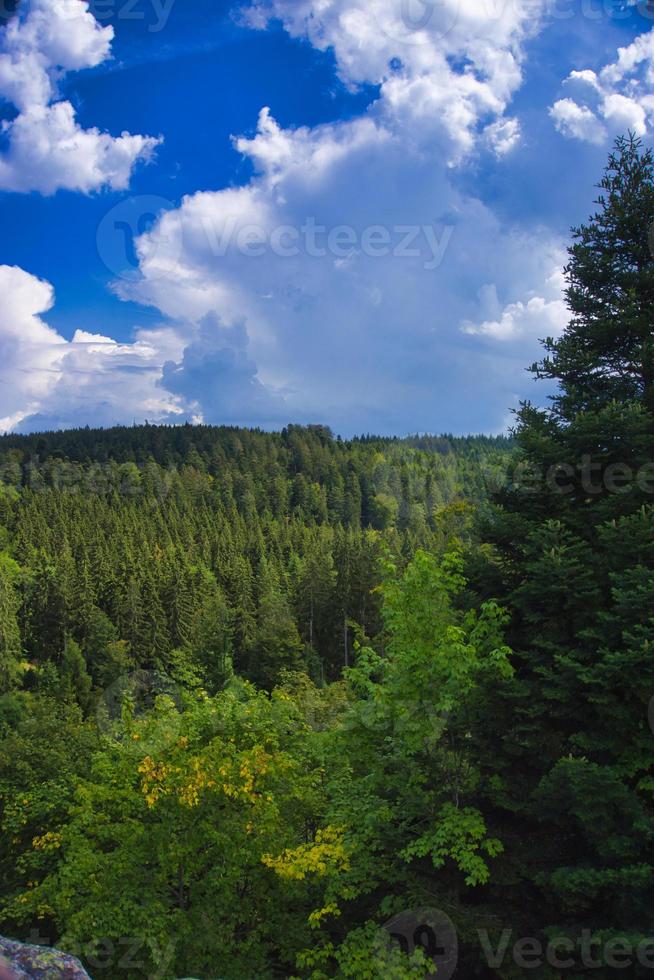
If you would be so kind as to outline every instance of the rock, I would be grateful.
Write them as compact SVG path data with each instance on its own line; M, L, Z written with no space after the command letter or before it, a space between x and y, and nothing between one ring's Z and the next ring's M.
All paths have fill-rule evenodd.
M73 957L48 947L26 945L0 937L0 980L90 980L89 976L78 961Z

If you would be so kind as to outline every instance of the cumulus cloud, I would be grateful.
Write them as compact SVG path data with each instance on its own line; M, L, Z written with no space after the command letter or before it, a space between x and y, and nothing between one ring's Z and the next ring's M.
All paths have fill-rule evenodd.
M536 296L550 274L560 244L504 226L486 205L456 189L451 169L439 157L439 142L430 156L419 147L408 153L404 134L367 117L308 129L284 130L264 111L256 137L238 142L241 151L253 159L258 175L245 187L189 196L136 242L142 280L116 285L121 296L154 306L172 318L188 317L197 323L215 311L226 323L245 322L249 336L249 360L257 364L257 379L270 391L283 390L286 417L302 421L325 419L343 432L374 427L402 433L419 421L424 428L466 426L460 416L460 390L469 382L473 337L463 338L458 326L462 319L474 320L478 309L476 295L484 277L493 276L502 295L531 290ZM179 371L165 375L168 389L197 401L198 412L213 420L232 415L215 397L221 386L222 354L215 372L201 369L203 355L211 365L222 345L219 327L212 318L197 335L182 374L184 388L174 381ZM499 352L484 376L502 419L526 361L505 362ZM272 418L268 401L253 404L247 389L242 397L249 421L265 424ZM449 396L453 409L445 416L442 406ZM536 337L525 337L535 347Z
M447 136L452 157L473 148L476 131L488 116L500 117L522 80L523 41L538 31L545 6L544 0L517 0L509 4L481 4L476 0L442 0L438 3L411 0L260 0L246 11L245 18L253 27L262 28L272 19L280 19L291 36L308 39L319 50L333 49L341 79L351 88L366 83L381 85L380 114L394 128L402 127L414 140L431 139L435 130ZM500 141L505 151L518 141L515 128L509 143Z
M234 424L270 427L288 422L288 411L282 395L264 386L257 376L257 367L247 355L248 337L244 322L225 327L217 315L209 314L200 321L194 338L185 349L181 362L168 361L164 365L161 385L166 389L182 398L196 418L208 423Z
M150 399L152 419L174 410L187 417L270 426L289 421L326 421L345 434L366 429L402 433L415 428L459 431L479 428L479 403L487 406L486 432L500 429L537 346L537 340L561 314L550 278L560 256L560 242L543 233L506 225L482 200L461 189L457 177L479 153L505 158L520 142L519 121L506 114L513 94L521 83L524 40L539 26L534 1L481 5L475 0L447 0L427 7L416 0L274 0L248 10L249 24L263 29L272 17L280 18L291 36L307 39L321 51L332 47L341 79L350 87L372 82L379 87L379 96L360 117L312 127L284 128L263 108L255 135L236 139L236 148L253 164L254 176L245 186L197 192L163 215L135 242L141 277L121 279L113 287L120 297L153 306L171 320L167 340L144 331L113 359L98 338L70 346L68 364L40 402L41 417L56 418L72 394L73 367L81 362L90 386L97 374L103 417L134 412L134 391L126 378L137 377ZM115 392L108 382L120 359L127 360ZM511 344L491 344L494 333L510 335ZM460 395L474 387L476 404Z
M559 132L566 136L599 144L606 139L607 131L594 112L587 107L578 104L572 99L566 98L557 101L551 108L550 113Z
M480 298L486 306L490 305L496 315L492 318L476 323L466 320L461 326L462 333L486 337L496 341L504 342L532 338L540 339L559 336L563 331L569 319L569 313L563 298L564 280L562 271L563 255L560 264L545 283L547 296L533 295L526 299L511 302L501 310L495 284L485 286L480 292Z
M603 143L608 137L630 131L641 137L650 131L654 122L654 31L650 30L636 38L630 45L618 49L618 58L597 73L590 69L572 72L563 84L572 94L555 102L549 111L556 127L563 135L592 143Z
M158 386L164 360L179 355L181 342L177 333L167 329L137 335L133 344L118 343L107 337L81 330L68 342L42 318L54 305L54 292L50 284L19 268L2 265L0 269L0 294L3 298L0 314L0 378L0 431L77 426L81 421L99 425L126 423L146 417L161 420L177 417L181 411L178 399Z
M69 101L58 101L58 82L66 73L98 65L110 57L113 28L99 26L84 0L33 0L19 8L18 14L0 29L0 97L16 107L18 116L1 124L1 131L9 148L0 155L0 189L12 191L37 191L48 195L60 189L88 192L107 186L115 190L126 189L136 161L150 159L160 139L125 133L116 138L95 128L85 130L76 123L74 108Z
M521 134L519 121L515 118L499 120L489 125L484 131L484 136L495 153L497 157L502 157L511 151L519 143Z
M253 27L264 28L273 17L281 20L290 34L334 53L340 76L351 87L370 82L379 85L379 98L358 118L312 127L284 128L263 108L255 135L236 139L235 146L254 165L255 177L244 187L197 193L163 216L136 244L142 279L115 284L119 296L154 306L172 319L186 318L198 326L181 360L165 367L162 383L195 413L212 421L237 418L265 426L277 419L326 420L342 431L370 428L401 432L418 424L425 428L469 427L459 392L470 383L494 405L488 428L498 428L540 336L562 315L549 280L560 255L560 242L504 225L483 202L457 188L456 174L473 152L507 155L520 141L519 121L505 114L512 95L520 83L523 42L539 25L534 2L487 6L461 0L426 6L415 0L273 0L253 6L245 15ZM499 295L508 297L507 311L488 316L478 292L490 278ZM494 319L515 342L510 356L482 345ZM225 324L241 323L248 337L248 351L225 341ZM486 360L482 377L475 368L473 352Z

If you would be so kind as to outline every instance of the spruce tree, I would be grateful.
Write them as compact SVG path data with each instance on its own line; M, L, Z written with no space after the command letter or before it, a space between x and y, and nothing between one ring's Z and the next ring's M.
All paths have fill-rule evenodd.
M654 339L652 331L652 311L654 307L654 262L651 231L654 218L654 157L650 149L644 150L640 139L631 136L618 139L599 187L598 210L586 224L574 229L567 275L567 302L573 318L559 340L549 338L545 343L547 356L533 368L538 377L555 379L561 388L553 400L556 414L563 420L572 420L579 412L599 409L617 401L637 402L654 411Z
M9 568L6 563L0 560L0 693L6 693L17 683L20 672L20 658L22 650L20 630L18 620L18 615L20 603Z
M507 722L507 711L493 705L488 717L486 788L497 806L497 819L514 845L510 874L523 885L504 896L518 922L531 905L533 929L557 928L578 936L583 927L641 938L650 930L649 912L654 901L654 736L648 726L648 703L654 695L654 624L651 601L654 591L654 481L642 478L654 458L654 261L647 235L654 216L654 158L636 138L618 139L601 183L597 214L575 231L566 272L571 319L561 338L545 340L546 358L532 368L537 377L557 381L558 389L546 411L523 405L516 431L523 475L500 493L485 529L493 550L486 574L476 578L480 591L496 595L512 613L509 641L515 652L516 680L509 702L509 732L491 724Z

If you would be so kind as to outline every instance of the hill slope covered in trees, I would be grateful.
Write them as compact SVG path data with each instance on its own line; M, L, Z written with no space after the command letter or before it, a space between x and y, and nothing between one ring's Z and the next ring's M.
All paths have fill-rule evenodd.
M291 427L280 434L202 427L162 428L147 426L103 431L86 430L0 439L0 504L7 562L3 573L9 604L17 606L17 646L32 667L58 666L67 643L80 646L95 686L103 686L127 666L169 668L176 657L210 686L221 682L227 669L270 686L284 669L308 668L317 678L336 678L351 659L353 636L358 628L372 637L379 631L379 559L386 548L409 557L419 547L432 548L454 525L466 523L464 502L481 501L492 473L504 473L511 455L508 439L429 439L420 450L412 441L365 439L345 445L326 429ZM7 651L3 672L17 670Z

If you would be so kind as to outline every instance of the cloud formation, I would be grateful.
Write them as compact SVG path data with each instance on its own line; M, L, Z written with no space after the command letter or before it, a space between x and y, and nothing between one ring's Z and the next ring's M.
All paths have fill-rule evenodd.
M138 272L131 268L112 287L119 297L158 309L167 320L166 328L138 331L130 345L78 331L71 345L55 334L57 350L49 352L40 387L23 399L16 369L4 414L6 425L70 424L72 417L96 424L147 417L153 421L177 418L274 427L289 421L325 421L344 434L372 430L401 434L409 430L498 431L505 425L507 409L524 391L524 367L538 355L540 337L560 332L567 318L561 292L562 241L548 231L504 220L463 182L485 158L501 168L521 143L520 121L510 114L512 97L521 84L525 43L541 24L533 1L486 5L460 0L427 5L417 0L272 0L250 7L244 15L252 28L263 29L276 17L291 35L333 52L340 78L350 87L373 83L379 93L361 116L315 126L284 127L263 107L254 133L236 138L235 145L255 174L244 186L203 190L155 209L159 215L152 226L153 198L129 199L129 228L150 227L135 242ZM42 318L52 294L20 313L49 330ZM87 170L90 185L118 148L110 136L106 159ZM25 361L38 367L39 343L23 349ZM57 155L51 152L50 174L57 185ZM105 51L94 28L95 58ZM487 407L482 427L479 422L479 405ZM139 199L148 222L138 220Z
M378 0L258 0L246 11L245 18L252 27L263 28L273 19L279 19L292 37L307 39L317 50L333 50L341 80L351 88L367 83L381 86L378 114L391 129L412 133L412 141L431 141L436 133L447 138L449 154L454 158L473 148L477 132L491 126L487 136L505 151L516 142L517 122L509 119L503 131L496 125L521 82L525 41L539 31L546 0L515 0L511 3L480 3L476 0Z
M137 335L133 344L120 344L109 338L79 329L69 343L42 318L54 305L54 292L50 284L17 267L0 265L0 294L3 298L0 314L0 432L14 429L20 431L78 426L81 422L99 425L126 424L149 417L160 420L176 418L181 412L179 400L158 385L164 360L180 354L180 340L177 333L164 329Z
M466 321L461 325L462 333L486 337L496 341L506 342L534 338L542 339L560 336L569 319L569 312L562 296L565 284L562 268L565 256L561 254L560 261L546 282L543 292L547 295L532 295L528 299L510 303L501 309L495 285L487 285L480 290L480 301L491 316L477 323Z
M327 421L343 433L372 428L401 433L410 428L466 428L460 402L480 343L493 331L460 329L461 323L483 323L487 319L478 292L489 280L515 326L505 326L521 347L509 357L499 348L482 354L488 362L481 384L493 405L487 429L500 429L526 363L535 356L538 336L546 332L555 308L548 281L561 255L560 242L543 233L505 225L482 200L461 191L456 178L482 154L508 155L519 141L519 123L504 112L521 78L522 43L535 28L534 3L499 5L489 15L477 4L452 4L429 5L433 18L410 36L396 22L406 4L334 0L318 3L278 0L248 10L249 24L262 29L276 16L293 36L306 38L318 48L332 47L345 84L379 83L379 96L360 117L312 127L283 128L264 107L255 134L234 143L256 172L247 186L187 195L179 207L166 212L136 244L142 279L116 283L118 295L155 307L169 317L204 324L178 368L166 371L165 384L179 396L193 397L199 415L218 422L226 410L218 397L224 363L220 324L244 323L249 337L248 361L267 397L255 400L247 387L240 420L267 424L271 417L271 400L283 392L287 420ZM201 368L203 360L215 366L215 376ZM519 326L529 318L532 329Z
M245 326L242 322L226 328L216 315L209 314L200 321L194 337L185 349L180 362L167 361L163 366L162 387L181 398L196 418L206 422L271 427L283 425L288 421L287 409L282 395L265 387L257 377L257 368L247 355L248 338Z
M568 137L599 144L611 138L629 131L644 137L654 124L654 30L639 35L630 45L618 49L617 59L607 65L598 73L590 69L572 71L563 84L571 94L555 102L549 110L557 130Z
M127 189L134 165L140 160L149 161L160 139L124 133L116 138L95 128L85 130L76 122L74 109L70 101L58 101L58 82L66 73L96 66L110 58L113 27L100 27L84 0L32 0L29 4L21 5L16 16L0 29L0 97L18 109L16 117L1 124L0 131L7 148L0 156L0 190L49 194L65 189L86 193L105 187L115 190Z

